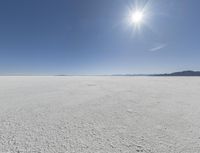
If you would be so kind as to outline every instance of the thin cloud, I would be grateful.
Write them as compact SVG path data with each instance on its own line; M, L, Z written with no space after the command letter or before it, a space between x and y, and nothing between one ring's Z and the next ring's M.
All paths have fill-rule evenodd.
M160 44L150 49L149 51L153 51L151 52L156 51L157 51L162 49L166 47L168 45L166 44Z

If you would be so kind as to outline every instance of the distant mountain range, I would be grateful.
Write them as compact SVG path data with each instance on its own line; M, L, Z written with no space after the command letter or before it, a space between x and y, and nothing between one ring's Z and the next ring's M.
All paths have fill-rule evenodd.
M112 76L200 76L200 71L193 71L189 70L187 71L183 71L170 73L156 74L115 74L111 75ZM80 76L110 76L110 75L77 75ZM58 75L55 76L78 76L76 75L69 75L62 74Z
M112 76L200 76L200 71L192 71L191 70L187 71L175 72L171 73L157 74L118 74Z
M179 72L170 73L162 74L154 74L150 76L200 76L200 71L183 71Z

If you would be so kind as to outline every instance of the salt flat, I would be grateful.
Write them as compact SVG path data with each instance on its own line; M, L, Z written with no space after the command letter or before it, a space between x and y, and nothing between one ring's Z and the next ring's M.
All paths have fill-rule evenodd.
M57 76L41 77L5 77L0 77L0 152L11 153L136 153L140 152L149 153L200 153L200 78L196 77L123 77L99 76L61 77Z

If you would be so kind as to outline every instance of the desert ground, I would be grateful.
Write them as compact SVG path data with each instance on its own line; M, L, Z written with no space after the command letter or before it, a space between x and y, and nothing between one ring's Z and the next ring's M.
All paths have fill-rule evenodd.
M146 77L90 76L22 76L14 77L0 76L0 153L142 153L200 153L200 78L196 77Z

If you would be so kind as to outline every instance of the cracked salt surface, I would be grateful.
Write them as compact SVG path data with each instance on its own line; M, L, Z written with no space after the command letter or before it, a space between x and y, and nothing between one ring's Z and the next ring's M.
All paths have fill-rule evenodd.
M200 78L194 77L109 77L65 77L54 76L50 77L0 77L0 152L5 153L139 153L200 153L200 122L199 118L200 114L200 85Z

